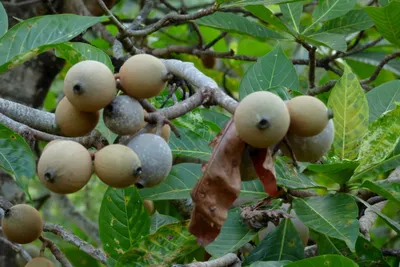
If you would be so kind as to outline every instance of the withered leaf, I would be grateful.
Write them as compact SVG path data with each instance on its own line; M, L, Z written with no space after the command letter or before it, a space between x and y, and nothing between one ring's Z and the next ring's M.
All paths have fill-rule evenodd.
M214 148L209 162L204 167L204 171L203 175L191 192L191 196L194 202L194 206L189 227L189 232L197 237L197 241L200 245L205 246L214 241L219 234L220 230L226 219L228 214L228 210L240 194L241 184L240 172L239 168L241 161L241 156L245 147L245 143L238 137L232 118L225 126L223 130L218 134L210 144Z

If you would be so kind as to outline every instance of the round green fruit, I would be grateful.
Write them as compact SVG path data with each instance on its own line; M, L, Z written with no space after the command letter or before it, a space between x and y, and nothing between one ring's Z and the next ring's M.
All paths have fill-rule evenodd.
M264 91L259 91L247 95L238 105L234 114L234 120L237 132L241 139L248 144L256 148L266 148L281 141L287 133L290 122L290 116L285 104L280 97L270 92Z

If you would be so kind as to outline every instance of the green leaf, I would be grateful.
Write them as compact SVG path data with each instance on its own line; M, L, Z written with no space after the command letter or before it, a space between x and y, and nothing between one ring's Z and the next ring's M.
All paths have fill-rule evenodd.
M394 169L400 165L400 154L390 158L371 166L363 171L355 174L352 177L349 182L355 182L359 180L362 180L370 178L373 179L379 174L384 173L386 172Z
M195 185L202 174L201 168L201 164L187 163L182 164L174 165L171 170L166 180L160 184L154 187L141 189L139 190L140 194L143 199L154 200L177 199L181 199L190 198L190 191Z
M95 24L103 20L103 17L89 17L70 14L60 14L58 15L54 15L40 16L28 19L21 22L12 27L4 36L0 38L0 49L2 52L0 55L0 72L3 72L12 67L21 64L27 60L51 48L53 45L65 42L73 38Z
M207 160L211 155L212 148L207 144L210 143L198 134L186 128L181 127L177 127L180 132L181 136L179 139L175 135L171 134L169 145L171 149L173 156L195 157L200 159Z
M322 256L318 256L302 260L285 265L285 267L304 267L315 266L334 267L358 267L358 265L353 261L343 256L335 255L324 255Z
M258 233L250 229L247 224L243 223L240 215L241 211L238 207L234 209L229 211L228 216L222 228L220 233L216 239L216 240L207 246L205 248L208 253L215 257L220 257L230 252L234 252L240 248L245 244L254 238Z
M356 3L356 0L321 0L315 9L314 8L313 16L315 20L312 24L303 31L303 34L307 32L309 30L315 25L320 22L329 20L334 19L338 17L340 17L351 11Z
M385 215L381 212L375 207L371 205L367 202L360 198L356 196L352 195L352 197L356 199L360 202L364 204L367 208L369 208L373 211L383 220L395 231L398 233L396 234L400 234L400 224L396 221L393 220Z
M287 26L278 18L277 18L271 10L262 5L250 5L252 6L247 6L246 9L251 12L251 13L265 22L266 22L280 29L293 35Z
M28 186L29 180L35 176L36 170L36 157L33 153L31 149L23 137L1 124L0 125L0 167L6 171L14 177L16 181L20 186L27 194L29 197Z
M8 17L6 12L1 2L0 3L0 37L4 35L7 32L8 28Z
M188 225L188 222L180 222L173 224L169 224L162 227L155 233L151 235L148 235L134 244L131 249L127 252L118 260L117 267L152 266L167 267L199 248L196 241L195 237L189 233L187 229Z
M268 195L265 191L264 187L260 180L256 178L256 180L247 181L243 181L242 184L239 198L237 199L242 201L246 199L250 201L253 201L261 199L267 197Z
M269 89L276 87L281 87L293 90L299 90L299 80L295 69L291 61L286 56L280 46L277 46L276 48L261 58L255 63L249 67L241 81L239 91L240 100L249 94L260 90L272 91ZM289 99L289 96L284 98L281 94L277 93L284 99Z
M317 46L322 45L338 51L344 52L347 50L347 46L346 41L344 36L340 34L329 33L321 32L322 33L317 33L312 35L306 36L305 39L309 42Z
M237 33L264 40L265 39L282 39L283 37L277 33L273 31L258 23L251 21L243 16L237 15L233 13L223 12L215 12L214 14L203 17L195 20L198 24L233 33Z
M387 112L381 117L369 125L369 129L368 133L363 140L360 147L359 156L359 160L360 164L354 172L357 173L362 171L382 161L390 155L393 151L396 145L400 139L400 103L395 109Z
M287 264L291 263L291 261L283 260L285 261L258 261L253 263L248 267L282 267L286 265Z
M371 65L375 67L384 59L387 54L387 53L382 52L370 51L365 51L367 52L362 52L346 57L346 61L349 60L357 61L363 63ZM399 76L400 76L400 60L393 59L383 66L383 69L391 72Z
M94 258L86 253L87 252L82 251L77 247L69 246L71 247L66 248L62 248L62 251L71 263L73 266L90 267L99 267L100 265Z
M174 217L166 215L161 214L156 211L151 217L151 221L150 234L154 234L160 228L165 225L175 223L180 221Z
M89 44L76 42L72 43L66 42L68 43L63 43L55 46L56 56L62 58L66 60L73 65L81 61L86 60L93 60L98 61L105 64L113 73L114 71L114 67L109 56L104 52L102 50L95 47Z
M306 167L310 171L317 173L321 176L326 177L340 184L345 184L351 178L354 173L354 170L358 167L358 163L354 161L343 161L339 163L323 164L311 164Z
M286 260L295 261L300 260L304 258L304 246L296 229L290 219L285 219L280 222L279 226L270 232L259 244L251 253L245 260L245 265L258 261L266 261L273 260L277 261Z
M384 113L395 108L395 103L396 101L400 102L400 80L395 80L383 84L373 89L366 94L369 106L369 111L370 123L380 117Z
M109 256L115 260L117 260L129 250L133 243L144 236L148 235L150 231L150 217L145 207L136 187L131 187L120 189L109 187L104 195L100 210L99 221L99 231L104 250Z
M203 117L203 120L207 122L212 122L213 124L218 126L220 128L214 129L213 129L216 133L220 131L226 124L229 121L230 117L220 112L211 109L201 109L200 112Z
M386 6L382 8L374 7L365 7L365 11L366 11L373 21L377 29L385 38L385 39L394 44L400 46L400 19L399 21L400 14L400 2L396 1L393 1Z
M328 107L333 110L334 115L335 135L333 143L333 148L334 154L338 156L342 159L355 159L358 154L358 147L361 139L367 131L369 111L368 104L364 91L361 87L355 74L352 73L349 66L345 65L344 74L336 84L332 90L328 102Z
M302 199L297 197L293 202L293 207L299 219L308 227L316 231L341 240L345 241L350 250L354 251L359 231L359 221L357 220L358 212L358 208L353 198L343 193L339 193L334 195L329 194L324 196L312 197Z
M300 1L302 0L217 0L217 3L222 4L220 3L224 3L222 7L240 7L254 5L271 5L284 3L288 3L293 2ZM228 2L230 3L225 3Z
M370 28L375 24L373 22L365 11L361 9L355 9L357 10L352 10L345 15L335 19L326 22L318 32L332 33L345 34L349 34L355 32L361 31Z
M366 181L359 187L363 188L367 188L373 192L376 193L381 196L385 197L386 199L395 201L396 203L400 205L400 184L398 183L380 183L368 181Z
M284 19L288 24L292 26L295 31L295 32L300 33L300 20L303 8L303 3L301 2L293 2L295 3L291 3L281 4L280 7Z
M112 132L105 124L103 118L103 110L100 111L100 116L98 124L97 124L95 129L100 132L102 136L106 138L109 144L113 144L116 139L118 136L118 135Z
M322 187L316 183L304 174L297 171L294 167L290 166L281 158L277 158L275 162L275 167L277 184L286 188L295 189L301 189Z

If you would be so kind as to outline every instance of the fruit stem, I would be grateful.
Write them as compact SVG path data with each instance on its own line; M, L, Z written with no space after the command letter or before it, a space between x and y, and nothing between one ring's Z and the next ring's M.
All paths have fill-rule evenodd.
M84 91L82 85L79 83L78 83L74 85L73 88L73 92L78 95L80 95L84 93Z
M133 176L137 177L138 176L142 173L142 169L143 168L139 167L133 170Z
M270 127L270 123L268 119L266 118L260 118L262 119L258 122L257 127L260 129L266 129Z
M328 119L333 119L334 117L334 113L332 109L328 109Z
M46 181L50 182L54 182L54 181L56 177L56 171L53 169L49 169L44 173L44 177Z

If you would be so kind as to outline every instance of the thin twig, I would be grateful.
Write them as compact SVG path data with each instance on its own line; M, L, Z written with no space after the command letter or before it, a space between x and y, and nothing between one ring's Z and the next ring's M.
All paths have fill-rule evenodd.
M155 0L145 0L145 3L143 7L139 12L135 19L129 27L130 28L126 31L120 33L124 35L129 35L128 31L134 31L138 29L143 22L149 15L155 4Z
M104 1L101 0L97 0L97 2L103 10L109 17L113 24L117 27L120 32L125 32L127 30L125 26L118 20L108 8L104 2Z
M381 250L383 255L386 256L393 256L398 258L399 260L400 258L400 249L392 249L388 248L384 248L382 249Z
M20 254L23 259L27 262L31 261L32 259L31 255L26 251L22 245L14 243L3 237L0 237L1 242L5 243L6 244L13 249L16 253Z
M314 88L315 86L315 78L316 60L316 47L312 46L309 51L309 88Z
M222 33L210 42L203 47L203 50L206 50L210 48L215 45L218 41L224 38L228 33L229 32L222 32Z
M382 70L385 65L390 61L398 57L400 57L400 51L397 51L384 57L384 59L379 63L374 72L369 78L362 80L361 81L362 84L366 84L375 81L379 74Z
M61 264L64 267L73 267L73 266L59 248L50 240L41 236L39 238L50 250L55 257Z

